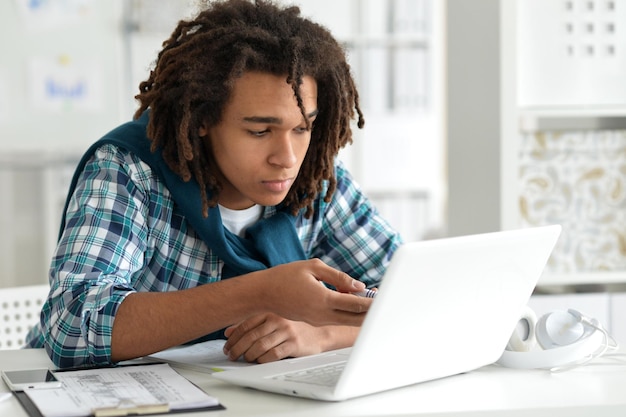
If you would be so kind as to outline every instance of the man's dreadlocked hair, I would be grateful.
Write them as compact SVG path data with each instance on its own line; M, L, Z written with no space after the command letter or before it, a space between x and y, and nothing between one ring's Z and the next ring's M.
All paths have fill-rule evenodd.
M280 8L269 1L228 0L213 2L191 21L180 21L169 39L165 41L148 79L140 84L140 92L136 97L140 102L135 119L150 107L150 118L146 134L152 141L152 149L161 148L164 160L172 170L187 181L194 176L201 189L204 216L208 216L208 208L216 205L221 187L218 168L207 140L199 136L200 126L212 127L220 121L235 80L247 71L260 71L285 76L286 83L290 84L307 125L311 127L300 96L300 86L304 75L312 76L318 85L318 112L309 148L298 176L283 203L295 213L306 207L305 217L309 218L313 212L313 201L322 190L323 180L327 180L329 187L324 199L328 202L336 187L333 161L340 149L352 141L350 122L358 113L358 128L364 124L357 91L343 49L325 28L301 17L298 7Z

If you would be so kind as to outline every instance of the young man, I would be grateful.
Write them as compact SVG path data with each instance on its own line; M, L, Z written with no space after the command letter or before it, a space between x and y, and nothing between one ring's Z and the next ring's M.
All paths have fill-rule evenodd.
M179 344L213 338L228 338L224 350L233 360L242 356L248 361L265 362L348 346L353 343L372 300L351 294L377 285L401 238L381 219L342 165L334 160L340 148L351 142L350 121L358 114L358 126L364 126L357 93L343 50L327 30L299 16L297 7L281 8L262 1L231 0L212 3L193 20L180 22L160 53L148 80L140 84L139 107L134 120L110 132L88 150L78 167L72 183L57 249L50 270L51 294L42 309L40 324L29 333L27 346L44 347L57 367L106 364L147 355Z

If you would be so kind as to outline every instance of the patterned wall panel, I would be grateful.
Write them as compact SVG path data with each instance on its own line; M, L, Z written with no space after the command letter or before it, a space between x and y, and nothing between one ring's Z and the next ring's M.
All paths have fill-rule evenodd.
M548 270L556 273L618 271L626 270L626 131L591 131L587 132L542 132L523 135L520 159L520 177L521 181L519 206L523 226L530 226L559 223L563 226L563 233L548 265Z

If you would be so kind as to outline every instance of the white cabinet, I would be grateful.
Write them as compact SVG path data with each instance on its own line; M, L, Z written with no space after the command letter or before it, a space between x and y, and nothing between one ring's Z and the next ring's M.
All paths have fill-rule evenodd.
M605 72L623 73L626 68L624 18L626 0L484 0L468 2L449 0L447 4L447 125L449 197L449 234L456 235L556 223L563 224L563 232L539 285L626 284L626 78L609 76Z
M620 292L622 293L615 293L611 295L610 311L612 330L611 328L612 334L618 342L626 343L626 293Z
M626 24L626 3L622 0L517 0L516 19L518 26L518 103L521 108L563 109L608 107L612 106L623 107L626 103L626 90L623 77L626 67L626 55L623 49Z

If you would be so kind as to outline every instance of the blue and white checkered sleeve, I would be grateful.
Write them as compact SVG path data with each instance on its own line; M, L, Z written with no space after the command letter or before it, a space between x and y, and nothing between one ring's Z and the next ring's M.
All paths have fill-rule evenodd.
M50 276L52 293L42 311L41 323L44 346L53 362L58 366L65 367L89 364L106 364L111 362L111 337L114 315L125 296L134 291L131 282L131 275L142 267L146 237L147 195L130 176L128 165L115 147L106 145L97 150L95 156L87 163L72 197L66 215L66 225L51 264ZM136 164L132 168L139 171L142 165ZM135 171L133 179L142 173Z

